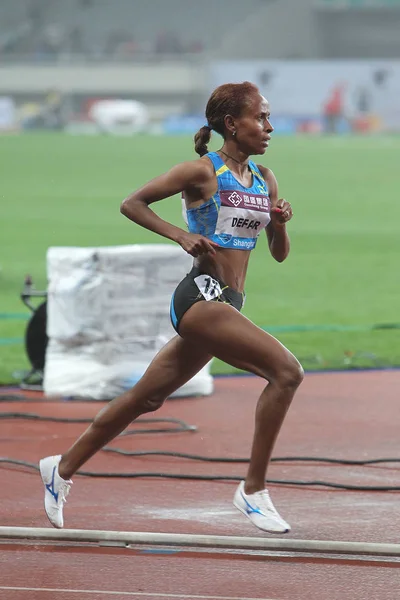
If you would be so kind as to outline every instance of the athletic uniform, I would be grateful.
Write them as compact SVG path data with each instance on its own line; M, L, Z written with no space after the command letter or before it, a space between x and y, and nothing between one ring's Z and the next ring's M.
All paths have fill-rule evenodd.
M190 232L200 233L221 246L246 251L253 249L260 231L267 226L270 220L270 203L267 186L255 164L249 163L253 176L252 187L246 188L240 184L217 154L211 152L208 156L214 166L218 182L218 191L212 198L199 207L185 211ZM225 302L240 310L243 303L243 294L226 286L198 268L193 268L178 286L171 301L171 320L177 332L181 317L191 305L199 301L212 301ZM241 481L236 490L233 503L257 528L270 533L287 533L291 526L279 516L266 489L247 494L245 490L245 481ZM40 460L40 475L45 488L45 511L53 526L59 528L64 527L63 512L64 504L73 482L62 478L59 473L59 466L62 455L53 455ZM120 411L119 420L128 403L133 401L132 397L124 400L125 408L120 404L115 405L115 411ZM117 419L115 415L109 420L110 434ZM158 391L165 393L162 381Z
M259 233L270 223L270 202L267 184L256 164L249 160L249 167L253 176L252 186L248 188L239 183L218 154L213 152L206 154L213 164L217 179L218 189L214 196L202 205L187 209L184 204L184 217L190 232L203 235L221 247L249 251L255 247ZM238 310L242 308L244 300L243 294L227 286L222 282L201 271L198 267L194 267L180 283L171 298L170 316L174 328L178 332L180 320L189 307L199 301L216 301L228 303Z

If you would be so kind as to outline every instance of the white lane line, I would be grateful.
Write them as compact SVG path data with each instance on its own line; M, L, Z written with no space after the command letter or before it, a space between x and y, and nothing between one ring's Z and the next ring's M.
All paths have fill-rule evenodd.
M94 590L75 589L45 588L18 587L0 586L0 590L15 591L31 591L64 593L77 594L94 594L113 595L137 597L166 598L189 600L276 600L278 599L266 598L235 597L231 596L227 597L223 596L212 596L181 594L150 593L148 592L133 592Z

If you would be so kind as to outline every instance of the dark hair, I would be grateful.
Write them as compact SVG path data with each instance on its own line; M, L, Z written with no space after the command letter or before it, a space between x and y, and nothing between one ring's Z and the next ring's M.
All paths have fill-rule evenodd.
M205 114L208 124L201 127L194 137L195 149L196 153L202 156L208 152L207 145L211 138L211 130L214 130L223 137L225 133L225 125L224 120L226 115L230 115L234 117L240 117L250 100L256 94L260 94L257 86L250 82L246 81L238 84L224 84L216 88L211 95L207 103Z

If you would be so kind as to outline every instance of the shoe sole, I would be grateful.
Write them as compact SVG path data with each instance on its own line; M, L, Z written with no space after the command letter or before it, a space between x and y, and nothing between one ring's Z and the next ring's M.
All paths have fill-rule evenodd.
M248 514L241 506L237 504L235 500L234 499L233 504L242 514L243 514L248 518L253 525L262 531L269 533L276 534L284 534L289 532L291 528L287 528L280 531L273 530L269 529L265 529L261 527L260 527L253 522Z

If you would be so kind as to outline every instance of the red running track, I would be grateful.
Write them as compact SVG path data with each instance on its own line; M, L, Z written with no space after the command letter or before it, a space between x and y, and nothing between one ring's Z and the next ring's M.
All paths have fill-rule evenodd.
M135 598L208 598L295 600L397 600L400 596L400 580L397 561L354 560L329 557L284 555L266 556L181 551L168 554L141 549L10 543L3 542L0 547L0 598L6 600L56 600ZM398 457L398 395L400 371L337 374L308 374L292 406L277 443L274 456L306 456L354 459ZM67 529L94 529L261 537L265 534L255 529L231 504L236 483L146 478L132 479L95 479L76 476L65 512ZM217 378L214 396L206 398L171 400L154 416L179 418L198 427L197 432L135 435L116 439L111 445L131 450L172 450L209 456L246 457L249 453L255 404L263 384L258 378ZM357 492L309 486L269 485L277 509L292 524L291 539L398 543L399 505L398 492ZM9 419L0 421L0 455L36 463L42 455L63 452L86 426ZM3 526L48 527L42 507L42 488L37 472L23 467L3 465L0 471L1 494L0 519ZM399 465L387 463L368 467L279 462L271 464L269 479L284 480L322 480L362 486L400 486ZM246 472L243 464L200 463L169 457L148 457L134 458L100 452L84 466L86 470L117 472L155 472L234 475L240 477ZM44 399L27 403L2 402L0 412L27 412L66 417L93 417L102 403L79 403Z

